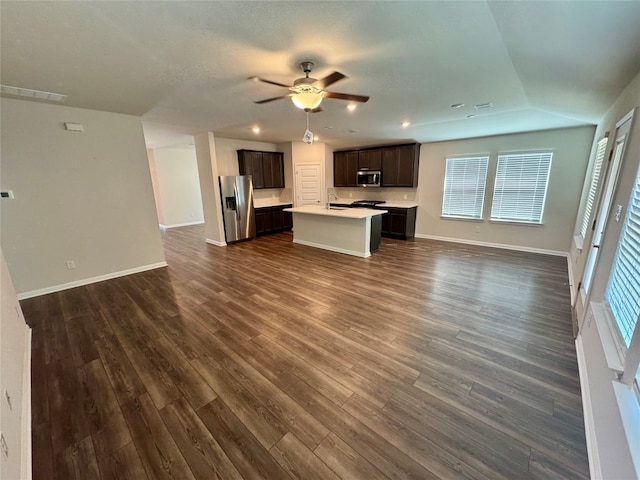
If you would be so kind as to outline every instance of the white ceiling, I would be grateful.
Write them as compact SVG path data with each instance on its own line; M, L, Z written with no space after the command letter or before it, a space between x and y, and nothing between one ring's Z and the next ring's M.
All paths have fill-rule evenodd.
M335 148L408 141L423 142L573 126L597 123L625 86L640 72L640 1L500 1L346 2L342 1L184 2L38 2L1 0L1 84L67 94L66 105L142 116L149 148L189 142L193 134L212 130L216 136L278 143L300 140L305 129L305 114L286 99L257 106L253 101L288 93L280 87L246 80L255 75L286 84L303 75L297 65L304 59L317 63L312 76L318 79L336 70L350 77L327 88L331 91L367 95L372 98L353 112L347 112L344 100L324 99L321 113L311 114L311 130ZM472 105L491 101L495 108L476 111ZM250 131L254 124L262 127L259 136ZM407 129L399 126L404 119L412 123ZM454 103L465 103L465 108L451 109Z

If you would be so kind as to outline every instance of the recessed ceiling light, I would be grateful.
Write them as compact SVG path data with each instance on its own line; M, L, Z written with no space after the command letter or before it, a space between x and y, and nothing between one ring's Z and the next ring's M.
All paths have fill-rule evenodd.
M471 115L467 115L467 118L474 118L477 116L474 114L469 114Z
M450 106L452 107L450 108L457 109L461 108L465 106L465 104L461 103L457 103Z
M350 111L354 111L357 107L357 105L355 104L349 104L345 107Z
M475 110L479 110L491 108L494 106L491 102L485 102L487 103L478 104L474 105Z
M252 126L252 131L257 134L261 132L260 127L256 126L255 126L253 128Z
M332 129L334 127L330 126L325 126L324 128L328 130Z
M405 128L409 126L410 124L410 122L408 121L403 121L401 124L402 127Z
M314 135L314 140L315 142L319 141L319 137L316 135L315 137Z
M65 101L67 97L66 95L55 93L36 90L10 86L0 85L0 93L9 95L20 96L30 98L43 100L58 101Z

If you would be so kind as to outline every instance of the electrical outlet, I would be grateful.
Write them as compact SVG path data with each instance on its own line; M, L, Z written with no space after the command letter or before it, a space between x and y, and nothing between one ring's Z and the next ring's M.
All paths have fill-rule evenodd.
M68 260L66 263L67 269L75 269L76 267L75 261L73 260Z
M475 231L476 233L480 233L481 228L480 227L478 224L476 227L475 225Z
M0 432L0 449L2 450L2 454L5 460L9 459L8 458L9 452L8 447L3 434L4 433Z
M351 192L349 192L349 198L352 198L353 197L353 193Z
M407 194L404 194L403 197L404 200L407 200L408 196Z

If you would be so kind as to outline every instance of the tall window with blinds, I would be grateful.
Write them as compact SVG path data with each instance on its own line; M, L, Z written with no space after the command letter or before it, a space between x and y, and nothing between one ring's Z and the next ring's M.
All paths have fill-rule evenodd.
M553 152L529 152L525 153L499 154L491 212L491 220L496 221L541 224L542 220Z
M441 216L447 218L482 219L487 171L489 156L475 156L471 157L446 157L446 165Z
M629 347L634 331L637 326L640 313L640 170L632 191L611 272L606 290L605 297L625 345Z
M583 240L585 239L589 228L591 218L595 204L597 194L601 176L603 163L605 156L608 138L606 137L598 141L596 154L591 174L590 184L586 202L582 216L579 234Z

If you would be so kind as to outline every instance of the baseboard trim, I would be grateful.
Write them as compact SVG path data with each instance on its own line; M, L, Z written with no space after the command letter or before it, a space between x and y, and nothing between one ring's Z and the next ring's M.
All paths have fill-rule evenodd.
M521 246L478 241L472 240L422 234L415 234L415 238L443 241L448 242L465 244L495 248L541 254L566 257L568 256L568 252Z
M206 239L206 243L211 244L217 246L226 246L227 244L227 243L223 241L219 241L207 238Z
M371 253L364 253L335 247L322 244L318 244L313 242L309 242L304 240L298 240L294 238L293 243L299 244L312 247L344 254L355 256L362 258L367 258L371 256Z
M22 300L39 296L64 290L99 282L116 278L168 266L168 265L165 261L156 263L125 270L114 272L108 274L91 277L67 283L30 291L19 293L17 296L19 300Z
M194 221L196 222L191 222L176 224L168 225L164 224L160 224L161 228L166 228L166 229L182 227L189 226L197 225L201 225L205 223L204 221Z
M591 402L589 382L586 367L586 361L581 337L579 335L575 342L582 400L586 441L590 473L590 478L594 479L598 479L602 478L601 464L600 460L594 423L593 410Z

